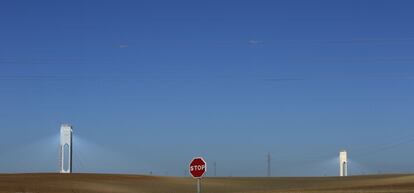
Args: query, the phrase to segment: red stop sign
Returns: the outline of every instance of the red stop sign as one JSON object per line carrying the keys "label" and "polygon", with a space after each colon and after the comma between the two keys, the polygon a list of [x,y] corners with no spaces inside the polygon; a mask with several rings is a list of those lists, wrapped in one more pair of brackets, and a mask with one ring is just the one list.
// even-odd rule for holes
{"label": "red stop sign", "polygon": [[203,176],[207,169],[207,165],[203,158],[201,157],[195,157],[197,158],[193,158],[189,165],[189,171],[193,178],[201,178]]}

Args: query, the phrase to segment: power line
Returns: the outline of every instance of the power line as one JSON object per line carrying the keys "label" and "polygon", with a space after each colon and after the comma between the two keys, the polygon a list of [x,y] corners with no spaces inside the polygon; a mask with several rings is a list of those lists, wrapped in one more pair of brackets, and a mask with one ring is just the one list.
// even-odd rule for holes
{"label": "power line", "polygon": [[404,144],[410,143],[414,141],[414,137],[413,136],[409,136],[411,137],[401,139],[392,143],[386,144],[376,148],[372,149],[371,150],[362,152],[356,153],[357,154],[353,156],[355,157],[363,157],[368,156],[388,150],[393,149],[394,149]]}

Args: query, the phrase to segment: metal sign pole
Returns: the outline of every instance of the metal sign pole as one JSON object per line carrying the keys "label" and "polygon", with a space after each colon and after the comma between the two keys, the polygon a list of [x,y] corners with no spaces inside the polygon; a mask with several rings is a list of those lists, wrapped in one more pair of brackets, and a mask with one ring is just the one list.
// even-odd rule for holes
{"label": "metal sign pole", "polygon": [[197,178],[197,193],[201,193],[201,179],[199,178]]}

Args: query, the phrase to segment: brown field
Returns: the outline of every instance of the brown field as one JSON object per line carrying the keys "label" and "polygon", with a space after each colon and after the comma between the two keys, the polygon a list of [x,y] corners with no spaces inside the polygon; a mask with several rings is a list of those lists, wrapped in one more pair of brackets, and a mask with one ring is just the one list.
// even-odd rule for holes
{"label": "brown field", "polygon": [[[195,180],[190,178],[146,176],[132,175],[98,174],[0,174],[0,193],[38,193],[42,192],[47,193],[192,193],[196,192]],[[380,175],[376,176],[332,177],[274,177],[270,178],[250,177],[214,178],[203,178],[202,193],[291,193],[317,193],[321,192],[326,193],[371,193],[414,192],[414,175]]]}

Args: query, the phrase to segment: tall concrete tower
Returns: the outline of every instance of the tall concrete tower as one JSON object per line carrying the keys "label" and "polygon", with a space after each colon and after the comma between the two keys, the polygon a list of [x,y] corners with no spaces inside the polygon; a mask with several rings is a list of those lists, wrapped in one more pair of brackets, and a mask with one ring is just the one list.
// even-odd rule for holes
{"label": "tall concrete tower", "polygon": [[339,156],[340,172],[340,176],[348,176],[348,167],[347,152],[345,150],[341,150],[343,151],[340,151]]}
{"label": "tall concrete tower", "polygon": [[60,136],[60,173],[72,173],[72,131],[73,133],[72,126],[71,126],[67,124],[63,124],[61,125]]}

